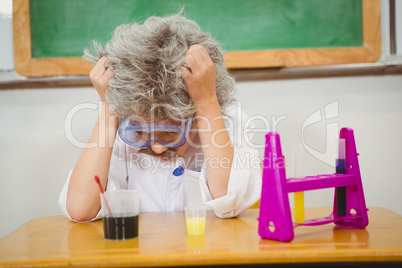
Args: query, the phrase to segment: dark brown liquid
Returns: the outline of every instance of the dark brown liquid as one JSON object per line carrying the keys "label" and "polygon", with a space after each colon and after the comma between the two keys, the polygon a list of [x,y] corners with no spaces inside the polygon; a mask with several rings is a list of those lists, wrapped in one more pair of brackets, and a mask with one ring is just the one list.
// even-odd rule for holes
{"label": "dark brown liquid", "polygon": [[138,215],[133,216],[123,217],[103,217],[104,235],[105,239],[116,240],[123,240],[130,239],[134,238],[138,236]]}

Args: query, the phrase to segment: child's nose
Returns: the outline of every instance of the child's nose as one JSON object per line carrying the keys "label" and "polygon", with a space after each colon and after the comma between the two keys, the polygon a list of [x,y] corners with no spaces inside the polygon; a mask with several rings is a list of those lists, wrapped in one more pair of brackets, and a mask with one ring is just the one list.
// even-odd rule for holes
{"label": "child's nose", "polygon": [[152,151],[156,153],[156,154],[160,154],[166,151],[167,150],[169,149],[158,142],[156,141],[152,141],[151,143],[151,147]]}

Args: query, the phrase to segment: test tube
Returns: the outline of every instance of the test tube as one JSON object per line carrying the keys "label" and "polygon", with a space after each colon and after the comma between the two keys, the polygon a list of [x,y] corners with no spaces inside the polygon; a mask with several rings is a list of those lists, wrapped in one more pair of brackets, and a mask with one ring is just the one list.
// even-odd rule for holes
{"label": "test tube", "polygon": [[[342,186],[344,187],[337,187],[336,190],[336,197],[337,215],[341,217],[346,216],[346,186]],[[345,139],[339,139],[338,144],[338,157],[336,160],[336,173],[339,174],[345,174],[346,172],[345,151]]]}
{"label": "test tube", "polygon": [[[293,144],[292,147],[293,164],[294,176],[296,178],[302,178],[303,176],[302,155],[302,148],[301,144]],[[300,224],[304,222],[304,192],[294,192],[295,212],[295,221]]]}

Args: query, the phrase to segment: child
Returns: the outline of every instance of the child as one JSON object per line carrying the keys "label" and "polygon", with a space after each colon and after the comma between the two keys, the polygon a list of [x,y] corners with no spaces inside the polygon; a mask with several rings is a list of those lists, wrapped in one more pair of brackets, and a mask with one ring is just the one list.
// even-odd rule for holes
{"label": "child", "polygon": [[95,185],[94,175],[98,175],[106,191],[121,189],[136,189],[140,191],[140,211],[178,211],[189,205],[208,205],[218,217],[227,218],[239,215],[256,202],[261,195],[261,181],[260,164],[256,165],[257,151],[249,146],[243,139],[242,123],[247,117],[235,103],[234,92],[234,80],[228,73],[224,63],[222,51],[218,42],[202,31],[196,23],[179,14],[167,17],[150,17],[142,24],[136,23],[117,27],[113,37],[106,45],[104,50],[95,43],[95,54],[86,51],[84,58],[96,64],[90,74],[90,78],[101,99],[102,109],[93,131],[74,168],[70,173],[60,196],[59,204],[66,216],[75,221],[90,221],[100,218],[100,203],[99,188]]}

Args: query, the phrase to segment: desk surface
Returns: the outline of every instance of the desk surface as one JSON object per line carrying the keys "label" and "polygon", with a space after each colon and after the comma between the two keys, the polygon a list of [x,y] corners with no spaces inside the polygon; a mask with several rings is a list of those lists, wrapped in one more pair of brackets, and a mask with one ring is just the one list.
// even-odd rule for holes
{"label": "desk surface", "polygon": [[[0,266],[90,266],[160,266],[236,264],[341,262],[389,262],[402,262],[402,216],[388,209],[372,207],[369,211],[369,226],[365,229],[350,229],[337,227],[332,224],[313,227],[296,227],[294,241],[285,243],[269,240],[262,240],[257,233],[259,209],[250,209],[235,219],[218,219],[212,212],[208,211],[205,236],[186,236],[184,212],[140,213],[139,238],[123,241],[104,241],[102,221],[87,223],[74,223],[62,216],[51,216],[34,219],[0,240]],[[332,208],[306,208],[306,218],[314,218],[329,215]]]}

